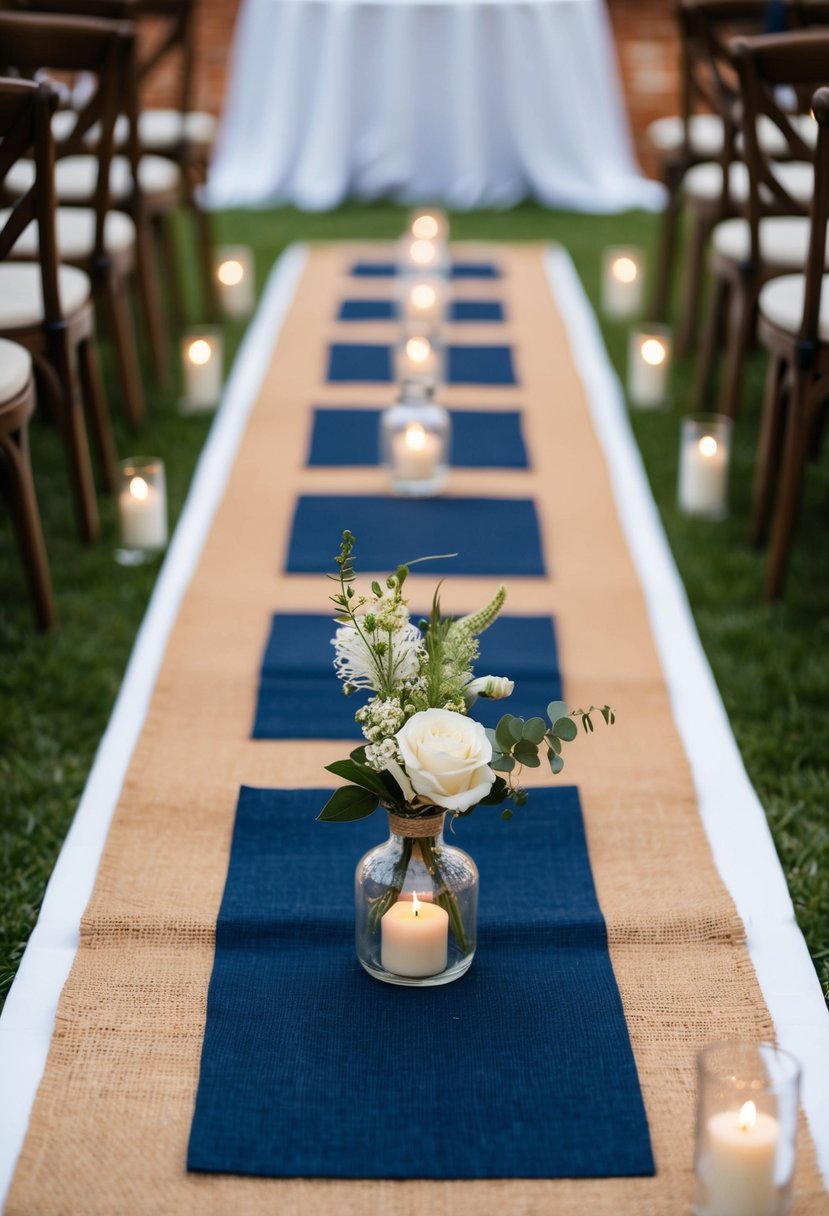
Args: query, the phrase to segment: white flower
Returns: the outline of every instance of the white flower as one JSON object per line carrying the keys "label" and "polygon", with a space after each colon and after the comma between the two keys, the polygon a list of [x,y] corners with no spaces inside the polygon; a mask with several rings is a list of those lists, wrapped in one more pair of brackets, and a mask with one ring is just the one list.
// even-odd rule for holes
{"label": "white flower", "polygon": [[514,689],[514,682],[506,677],[489,675],[471,680],[464,689],[464,696],[467,707],[472,705],[478,696],[490,699],[502,699],[510,696]]}
{"label": "white flower", "polygon": [[391,634],[367,633],[361,620],[359,631],[353,624],[339,626],[332,641],[335,651],[334,667],[339,678],[347,685],[355,689],[361,688],[379,692],[382,676],[386,687],[394,686],[417,675],[419,670],[419,656],[422,645],[422,637],[418,628],[410,622]]}
{"label": "white flower", "polygon": [[495,780],[495,773],[487,766],[492,757],[492,747],[481,724],[459,713],[436,708],[431,708],[413,715],[396,734],[399,752],[412,786],[417,794],[428,803],[456,812],[466,811],[486,796]]}

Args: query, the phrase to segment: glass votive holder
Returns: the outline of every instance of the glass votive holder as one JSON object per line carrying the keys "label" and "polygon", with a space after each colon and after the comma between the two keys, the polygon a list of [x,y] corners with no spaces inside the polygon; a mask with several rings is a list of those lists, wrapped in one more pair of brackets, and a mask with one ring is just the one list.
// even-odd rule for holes
{"label": "glass votive holder", "polygon": [[252,250],[246,246],[223,246],[216,249],[214,257],[214,270],[217,287],[217,292],[223,315],[232,318],[241,318],[249,316],[253,310],[255,297],[255,276]]}
{"label": "glass votive holder", "polygon": [[166,486],[163,460],[153,457],[132,457],[119,462],[118,509],[121,547],[116,550],[116,559],[121,565],[141,565],[167,546],[168,532]]}
{"label": "glass votive holder", "polygon": [[695,1169],[697,1188],[694,1210],[697,1216],[785,1216],[789,1209],[796,1154],[800,1067],[792,1055],[767,1043],[722,1042],[709,1045],[698,1056],[698,1091]]}
{"label": "glass votive holder", "polygon": [[426,208],[413,210],[409,217],[409,230],[411,237],[444,243],[448,240],[449,234],[448,218],[443,210],[439,209]]}
{"label": "glass votive holder", "polygon": [[427,334],[434,334],[439,330],[445,319],[448,296],[447,281],[437,274],[413,274],[401,275],[399,286],[399,312],[403,323],[411,329],[419,327]]}
{"label": "glass votive holder", "polygon": [[728,515],[728,480],[733,420],[725,416],[715,414],[690,416],[683,419],[681,429],[678,483],[678,506],[683,515],[721,521]]}
{"label": "glass votive holder", "polygon": [[602,310],[605,316],[612,319],[629,319],[640,314],[642,307],[644,280],[644,259],[641,249],[634,247],[609,247],[603,251],[602,270]]}
{"label": "glass votive holder", "polygon": [[398,242],[398,267],[401,273],[405,275],[420,272],[425,272],[441,275],[447,275],[449,263],[448,246],[444,240],[414,236],[412,233],[406,233]]}
{"label": "glass votive holder", "polygon": [[389,473],[392,492],[398,495],[423,497],[437,494],[442,489],[448,474],[451,437],[451,421],[447,410],[434,400],[431,387],[416,381],[403,383],[399,400],[382,413],[380,423],[380,449],[382,463]]}
{"label": "glass votive holder", "polygon": [[659,409],[665,404],[671,358],[672,344],[671,332],[669,327],[658,325],[632,329],[629,337],[628,360],[628,395],[632,406],[641,409]]}
{"label": "glass votive holder", "polygon": [[182,339],[181,351],[184,394],[180,407],[182,413],[196,413],[210,411],[216,407],[221,396],[223,380],[223,349],[221,333],[216,330],[189,331]]}
{"label": "glass votive holder", "polygon": [[404,336],[394,348],[394,370],[395,378],[401,385],[405,382],[418,382],[436,391],[444,379],[444,348],[436,336],[428,332],[425,327],[420,326],[404,330]]}

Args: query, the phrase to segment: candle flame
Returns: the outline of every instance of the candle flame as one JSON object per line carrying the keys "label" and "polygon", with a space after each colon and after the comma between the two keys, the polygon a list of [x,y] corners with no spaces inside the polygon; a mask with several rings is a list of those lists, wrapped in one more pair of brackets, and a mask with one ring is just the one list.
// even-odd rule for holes
{"label": "candle flame", "polygon": [[738,1120],[739,1129],[744,1132],[749,1132],[755,1127],[757,1119],[757,1112],[755,1103],[751,1100],[747,1100],[740,1109]]}
{"label": "candle flame", "polygon": [[431,352],[431,345],[427,339],[420,337],[415,337],[408,340],[406,346],[406,351],[407,355],[412,362],[420,364],[425,363]]}
{"label": "candle flame", "polygon": [[435,261],[437,256],[437,251],[435,246],[431,240],[417,239],[412,242],[410,249],[410,254],[412,261],[420,265],[429,265]]}
{"label": "candle flame", "polygon": [[615,259],[612,264],[611,269],[613,275],[619,282],[626,283],[631,283],[635,281],[638,276],[639,270],[637,263],[630,256],[622,256]]}
{"label": "candle flame", "polygon": [[433,240],[438,234],[438,223],[436,218],[429,214],[425,214],[416,218],[412,225],[412,232],[415,237],[427,240]]}
{"label": "candle flame", "polygon": [[234,286],[239,284],[242,280],[244,276],[244,269],[241,263],[235,259],[230,259],[221,263],[217,269],[217,278],[224,286]]}
{"label": "candle flame", "polygon": [[702,456],[709,458],[713,457],[718,452],[718,444],[714,436],[706,435],[701,438],[698,445],[699,451]]}
{"label": "candle flame", "polygon": [[416,892],[412,892],[412,911],[414,916],[417,917],[419,913],[419,909],[421,905],[421,901],[417,898]]}
{"label": "candle flame", "polygon": [[209,361],[212,355],[211,344],[204,339],[197,339],[189,345],[187,352],[188,357],[193,364],[200,365],[204,365]]}
{"label": "candle flame", "polygon": [[658,366],[665,362],[667,355],[667,351],[663,342],[656,338],[646,338],[641,345],[641,354],[644,361],[651,366]]}
{"label": "candle flame", "polygon": [[141,476],[136,476],[130,482],[129,487],[129,491],[132,497],[139,501],[143,501],[147,499],[149,491],[147,482]]}
{"label": "candle flame", "polygon": [[414,307],[424,310],[431,308],[435,304],[436,298],[436,293],[434,288],[428,284],[418,284],[412,289],[411,296],[411,301]]}
{"label": "candle flame", "polygon": [[426,433],[424,428],[419,422],[414,422],[407,426],[405,434],[405,441],[407,448],[411,451],[424,451],[426,440]]}

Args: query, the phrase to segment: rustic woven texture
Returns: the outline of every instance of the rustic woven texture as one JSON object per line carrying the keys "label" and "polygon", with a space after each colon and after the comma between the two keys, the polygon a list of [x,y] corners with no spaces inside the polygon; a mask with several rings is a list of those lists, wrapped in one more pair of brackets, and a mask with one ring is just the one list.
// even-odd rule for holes
{"label": "rustic woven texture", "polygon": [[[304,469],[313,404],[381,405],[389,399],[389,386],[323,385],[327,344],[350,336],[334,319],[341,298],[378,295],[378,281],[347,277],[348,266],[377,252],[344,246],[314,252],[280,337],[228,489],[173,632],[143,732],[128,772],[82,931],[81,947],[61,1000],[52,1047],[6,1211],[13,1216],[140,1216],[146,1214],[325,1216],[510,1215],[677,1216],[691,1198],[696,1050],[712,1038],[771,1038],[773,1028],[743,942],[742,924],[714,868],[648,624],[643,597],[616,516],[606,471],[537,247],[471,247],[462,257],[498,262],[502,279],[454,284],[458,296],[504,300],[509,319],[497,339],[514,345],[519,387],[449,389],[445,401],[454,408],[523,408],[532,468],[528,473],[454,471],[449,493],[535,497],[551,578],[510,580],[508,611],[555,614],[566,696],[575,705],[608,700],[618,711],[618,725],[570,748],[566,777],[580,786],[593,870],[641,1080],[658,1170],[655,1179],[416,1183],[249,1179],[187,1175],[185,1157],[197,1077],[214,936],[239,785],[319,786],[324,764],[341,755],[341,743],[250,740],[260,657],[273,611],[320,611],[331,587],[322,576],[281,575],[293,503],[299,493],[380,493],[385,485],[381,470]],[[804,1127],[797,1176],[796,1216],[825,1214],[827,1203]],[[455,577],[443,589],[445,611],[470,611],[490,597],[495,580]],[[411,576],[412,610],[426,609],[434,576]],[[492,341],[492,327],[465,325],[462,341]],[[388,322],[364,325],[365,342],[389,340]],[[366,1112],[367,1134],[384,1112]],[[352,864],[343,827],[343,865]]]}

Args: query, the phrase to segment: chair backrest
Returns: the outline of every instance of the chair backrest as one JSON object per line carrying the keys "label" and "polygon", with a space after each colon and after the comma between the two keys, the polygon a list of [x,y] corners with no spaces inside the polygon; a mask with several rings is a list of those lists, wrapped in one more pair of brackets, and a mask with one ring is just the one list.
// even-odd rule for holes
{"label": "chair backrest", "polygon": [[48,85],[0,77],[0,187],[11,168],[20,159],[31,156],[34,164],[34,179],[30,188],[15,201],[0,232],[0,262],[7,258],[19,237],[32,221],[37,222],[40,250],[39,262],[45,322],[47,326],[59,324],[62,318],[58,285],[58,262],[55,229],[54,153],[51,123],[57,100],[55,93]]}
{"label": "chair backrest", "polygon": [[827,229],[829,222],[829,87],[823,86],[816,91],[812,100],[812,113],[818,125],[818,135],[815,159],[815,186],[811,221],[810,245],[807,265],[804,310],[799,337],[801,351],[816,351],[818,341],[821,295],[825,280]]}
{"label": "chair backrest", "polygon": [[793,191],[786,179],[786,169],[777,155],[772,158],[763,139],[758,138],[761,124],[773,124],[786,148],[785,160],[814,163],[816,153],[815,142],[804,138],[802,122],[811,120],[785,110],[780,102],[781,90],[809,96],[829,78],[829,29],[810,29],[736,40],[733,46],[734,61],[739,75],[742,106],[742,134],[749,181],[746,215],[751,229],[752,261],[760,261],[759,224],[766,215],[807,215],[810,207],[801,190]]}
{"label": "chair backrest", "polygon": [[154,74],[169,69],[171,60],[178,60],[174,77],[178,90],[177,108],[184,114],[194,107],[195,56],[195,20],[197,8],[196,0],[136,0],[137,14],[140,20],[138,66],[138,90],[145,91]]}
{"label": "chair backrest", "polygon": [[768,8],[767,0],[680,0],[677,7],[682,61],[682,114],[686,122],[698,110],[710,111],[720,116],[726,126],[726,155],[730,158],[733,153],[733,138],[737,124],[738,83],[732,60],[731,41],[735,36],[758,34],[764,31]]}
{"label": "chair backrest", "polygon": [[[94,255],[101,260],[106,257],[104,227],[111,200],[110,175],[115,146],[115,124],[120,112],[126,113],[128,120],[128,139],[125,151],[131,167],[136,191],[139,154],[136,127],[134,32],[130,23],[56,14],[0,11],[0,69],[13,70],[26,77],[41,71],[73,73],[84,72],[96,83],[79,109],[74,126],[54,145],[57,158],[73,155],[97,155],[98,162],[94,194],[88,201],[96,210],[96,234]],[[91,132],[95,135],[92,146],[87,139]]]}

